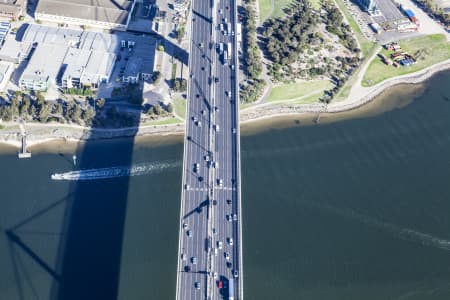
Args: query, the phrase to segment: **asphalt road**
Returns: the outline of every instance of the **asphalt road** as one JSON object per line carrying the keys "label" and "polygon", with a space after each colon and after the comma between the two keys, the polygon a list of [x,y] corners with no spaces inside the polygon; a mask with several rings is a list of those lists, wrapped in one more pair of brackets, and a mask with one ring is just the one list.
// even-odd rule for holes
{"label": "asphalt road", "polygon": [[[229,299],[228,289],[229,279],[234,281],[234,299],[239,299],[240,282],[232,276],[234,270],[240,276],[240,224],[238,179],[240,174],[238,158],[239,136],[237,113],[236,69],[232,65],[237,67],[235,37],[225,32],[235,32],[235,2],[222,0],[214,2],[214,8],[211,1],[194,1],[192,5],[193,15],[190,54],[190,73],[188,97],[188,114],[184,157],[182,203],[181,208],[179,258],[177,278],[177,299]],[[222,53],[215,47],[219,43],[223,43],[224,47],[230,54],[230,59],[225,62]],[[225,23],[223,31],[218,30],[220,23]],[[219,281],[223,283],[219,290]],[[227,49],[229,42],[232,49]],[[230,31],[227,24],[232,25]]]}

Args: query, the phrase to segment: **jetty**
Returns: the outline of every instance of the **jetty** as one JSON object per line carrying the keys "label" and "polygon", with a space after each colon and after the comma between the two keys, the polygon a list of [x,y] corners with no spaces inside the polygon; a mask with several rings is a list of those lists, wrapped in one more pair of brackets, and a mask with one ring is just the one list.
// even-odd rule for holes
{"label": "jetty", "polygon": [[31,152],[28,152],[27,150],[26,133],[23,125],[22,123],[18,126],[20,126],[21,136],[21,147],[18,153],[18,157],[19,159],[26,158],[31,158]]}

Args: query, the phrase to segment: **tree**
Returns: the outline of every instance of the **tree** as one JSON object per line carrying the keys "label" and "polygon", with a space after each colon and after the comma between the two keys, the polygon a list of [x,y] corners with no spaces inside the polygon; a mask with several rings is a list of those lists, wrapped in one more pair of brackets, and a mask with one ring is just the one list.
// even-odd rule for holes
{"label": "tree", "polygon": [[50,114],[50,105],[46,104],[45,104],[40,108],[39,113],[39,121],[44,123],[47,122]]}
{"label": "tree", "polygon": [[95,116],[96,113],[94,108],[92,106],[88,106],[83,112],[82,114],[82,118],[86,123],[87,124],[91,124],[92,121]]}
{"label": "tree", "polygon": [[19,113],[22,116],[28,112],[30,105],[30,101],[28,97],[23,97],[23,99],[21,103],[20,102]]}
{"label": "tree", "polygon": [[153,110],[154,114],[159,115],[160,115],[164,112],[163,111],[159,103],[153,106]]}
{"label": "tree", "polygon": [[54,113],[58,115],[61,115],[62,117],[64,109],[63,108],[63,104],[61,102],[57,102],[54,107]]}
{"label": "tree", "polygon": [[174,110],[173,104],[171,103],[170,102],[167,106],[167,112],[172,113]]}
{"label": "tree", "polygon": [[39,91],[37,92],[36,93],[36,100],[38,108],[42,107],[45,102],[45,98],[41,92]]}
{"label": "tree", "polygon": [[105,98],[100,98],[96,100],[95,103],[96,107],[100,110],[103,108],[106,102]]}
{"label": "tree", "polygon": [[76,104],[73,107],[71,114],[71,118],[73,122],[78,123],[80,122],[80,120],[82,112],[80,105]]}

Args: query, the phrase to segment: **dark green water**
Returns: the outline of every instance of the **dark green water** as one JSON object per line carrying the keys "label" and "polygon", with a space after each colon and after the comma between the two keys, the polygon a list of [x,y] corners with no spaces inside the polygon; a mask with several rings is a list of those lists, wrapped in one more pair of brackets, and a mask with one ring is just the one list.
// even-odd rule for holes
{"label": "dark green water", "polygon": [[[443,74],[432,79],[423,93],[411,105],[376,116],[321,125],[275,129],[242,138],[245,293],[246,299],[394,299],[408,300],[429,299],[450,299],[450,100],[450,74]],[[161,146],[149,141],[132,147],[130,141],[91,143],[88,147],[79,149],[81,168],[96,168],[143,162],[156,165],[161,162],[176,162],[177,166],[135,177],[102,180],[85,183],[52,181],[49,174],[72,170],[72,152],[63,155],[34,153],[31,160],[17,160],[12,152],[0,155],[0,230],[0,300],[61,299],[60,285],[67,291],[79,281],[88,283],[97,299],[110,299],[111,295],[120,299],[174,299],[176,269],[182,146],[179,142]],[[123,193],[125,198],[118,202],[116,198]]]}

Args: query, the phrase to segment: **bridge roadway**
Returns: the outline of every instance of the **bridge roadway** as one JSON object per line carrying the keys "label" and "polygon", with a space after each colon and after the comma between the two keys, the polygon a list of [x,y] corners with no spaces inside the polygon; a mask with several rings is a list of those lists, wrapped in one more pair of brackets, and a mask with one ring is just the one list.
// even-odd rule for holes
{"label": "bridge roadway", "polygon": [[[190,75],[188,89],[188,98],[183,170],[180,217],[180,226],[176,298],[180,300],[191,299],[231,299],[228,288],[230,279],[234,281],[234,299],[243,299],[242,245],[241,232],[240,162],[238,78],[238,66],[236,42],[236,4],[234,0],[193,0],[191,5],[192,13],[190,54],[189,65]],[[215,46],[222,42],[231,59],[224,64],[223,56]],[[232,35],[223,34],[228,31],[227,23],[231,24]],[[223,24],[225,31],[219,31],[219,23]],[[229,42],[233,49],[226,49]],[[212,162],[216,162],[216,167],[212,167]],[[217,242],[222,242],[220,250]],[[223,283],[219,290],[219,281]]]}

